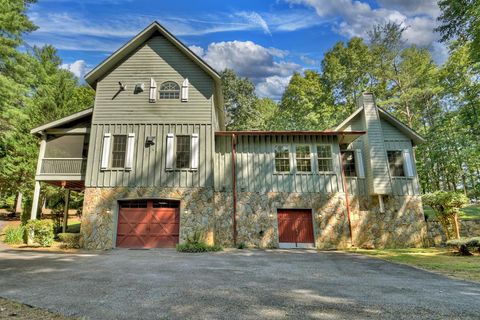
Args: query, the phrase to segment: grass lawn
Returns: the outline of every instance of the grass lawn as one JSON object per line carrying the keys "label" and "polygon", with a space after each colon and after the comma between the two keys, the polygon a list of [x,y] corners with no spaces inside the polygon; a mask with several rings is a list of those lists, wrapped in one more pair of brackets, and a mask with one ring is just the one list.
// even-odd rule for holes
{"label": "grass lawn", "polygon": [[394,262],[406,264],[418,267],[424,269],[436,272],[449,276],[466,280],[476,281],[480,281],[480,255],[468,256],[460,256],[448,249],[434,248],[411,248],[407,249],[392,249],[374,250],[358,249],[348,251],[375,257]]}
{"label": "grass lawn", "polygon": [[[474,205],[470,205],[465,207],[461,209],[460,218],[465,220],[472,219],[480,219],[480,205],[476,204]],[[424,213],[428,215],[429,219],[431,219],[435,217],[435,213],[432,208],[428,206],[424,206]]]}
{"label": "grass lawn", "polygon": [[0,319],[14,319],[29,320],[33,319],[40,320],[58,320],[77,319],[79,318],[68,317],[57,314],[46,310],[23,304],[2,298],[0,298]]}

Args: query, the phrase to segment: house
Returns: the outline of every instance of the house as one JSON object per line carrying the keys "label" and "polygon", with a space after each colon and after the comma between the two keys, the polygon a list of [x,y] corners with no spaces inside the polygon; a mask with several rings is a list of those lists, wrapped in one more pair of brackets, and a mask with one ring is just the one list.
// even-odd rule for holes
{"label": "house", "polygon": [[398,247],[421,246],[426,230],[414,158],[413,147],[423,141],[421,136],[376,105],[373,95],[367,92],[360,97],[358,109],[333,131],[225,131],[221,83],[219,74],[159,24],[154,22],[86,75],[85,81],[97,91],[93,107],[31,130],[41,138],[32,212],[32,218],[36,217],[41,182],[85,192],[81,230],[83,247],[93,249],[106,249],[118,247],[171,247],[197,232],[208,242],[229,246],[240,243],[258,247],[295,247],[344,248],[352,246]]}

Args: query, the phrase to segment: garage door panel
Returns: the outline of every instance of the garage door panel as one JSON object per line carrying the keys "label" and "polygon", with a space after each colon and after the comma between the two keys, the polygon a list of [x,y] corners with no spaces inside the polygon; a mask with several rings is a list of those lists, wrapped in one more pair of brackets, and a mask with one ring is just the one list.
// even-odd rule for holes
{"label": "garage door panel", "polygon": [[146,200],[143,202],[136,202],[132,203],[126,202],[121,203],[119,214],[117,230],[117,247],[136,248],[150,248],[173,247],[178,243],[179,235],[179,208],[173,208],[175,202],[168,202],[169,208],[158,208],[158,199],[156,204],[157,208],[153,208],[153,200]]}
{"label": "garage door panel", "polygon": [[278,209],[278,218],[279,240],[280,243],[307,244],[313,244],[314,240],[313,225],[311,212],[310,210],[290,209]]}

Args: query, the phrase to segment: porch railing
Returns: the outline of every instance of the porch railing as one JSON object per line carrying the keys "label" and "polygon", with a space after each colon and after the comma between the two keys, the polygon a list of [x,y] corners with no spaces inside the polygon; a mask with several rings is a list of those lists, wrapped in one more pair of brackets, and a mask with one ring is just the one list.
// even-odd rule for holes
{"label": "porch railing", "polygon": [[86,158],[42,158],[41,174],[56,175],[84,175],[86,170]]}

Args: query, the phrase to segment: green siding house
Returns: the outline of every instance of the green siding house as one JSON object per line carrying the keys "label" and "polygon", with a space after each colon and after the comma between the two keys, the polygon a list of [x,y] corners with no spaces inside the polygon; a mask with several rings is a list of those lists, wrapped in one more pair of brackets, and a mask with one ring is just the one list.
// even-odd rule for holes
{"label": "green siding house", "polygon": [[84,192],[84,199],[81,232],[83,248],[91,249],[172,247],[198,232],[207,242],[230,246],[240,243],[261,248],[299,248],[396,247],[421,246],[426,232],[415,164],[413,148],[424,140],[418,134],[376,105],[373,94],[365,93],[359,98],[357,110],[333,131],[225,131],[221,79],[217,73],[158,23],[154,22],[86,75],[85,81],[97,91],[93,107],[31,130],[40,138],[40,151],[37,169],[32,218],[37,216],[41,182]]}

